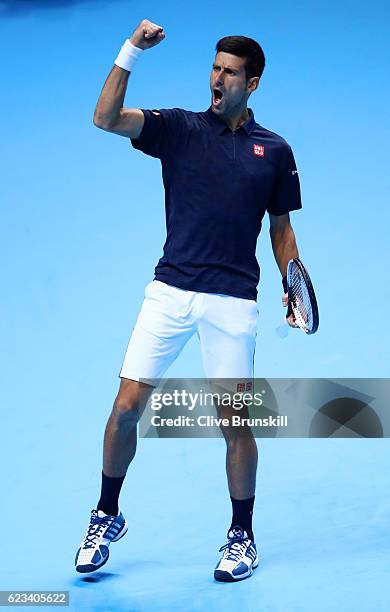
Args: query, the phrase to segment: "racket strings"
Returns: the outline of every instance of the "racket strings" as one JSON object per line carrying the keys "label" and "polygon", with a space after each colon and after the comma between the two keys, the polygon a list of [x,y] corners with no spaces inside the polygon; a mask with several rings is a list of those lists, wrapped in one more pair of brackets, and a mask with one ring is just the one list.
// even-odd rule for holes
{"label": "racket strings", "polygon": [[313,326],[313,316],[310,296],[304,279],[299,269],[295,267],[292,272],[290,280],[292,309],[296,322],[303,330],[310,330]]}

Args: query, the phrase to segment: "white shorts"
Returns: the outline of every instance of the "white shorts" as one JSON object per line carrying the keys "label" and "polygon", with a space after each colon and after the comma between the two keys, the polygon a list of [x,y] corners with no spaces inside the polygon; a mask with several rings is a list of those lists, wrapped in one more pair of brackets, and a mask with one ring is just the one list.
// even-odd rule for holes
{"label": "white shorts", "polygon": [[251,380],[253,377],[254,355],[257,331],[258,310],[256,301],[224,295],[183,290],[166,284],[155,279],[146,286],[144,300],[130,339],[119,376],[137,381],[144,379],[160,379],[179,354],[193,334],[197,333],[200,343],[204,373],[206,378],[226,378]]}

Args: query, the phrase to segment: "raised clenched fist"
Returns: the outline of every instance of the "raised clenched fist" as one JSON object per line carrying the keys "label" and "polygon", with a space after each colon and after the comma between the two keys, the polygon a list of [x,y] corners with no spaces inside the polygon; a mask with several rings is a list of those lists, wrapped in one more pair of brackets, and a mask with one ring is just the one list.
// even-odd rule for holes
{"label": "raised clenched fist", "polygon": [[130,43],[137,47],[145,50],[153,47],[160,43],[165,37],[164,31],[162,27],[146,19],[144,19],[136,29],[130,38]]}

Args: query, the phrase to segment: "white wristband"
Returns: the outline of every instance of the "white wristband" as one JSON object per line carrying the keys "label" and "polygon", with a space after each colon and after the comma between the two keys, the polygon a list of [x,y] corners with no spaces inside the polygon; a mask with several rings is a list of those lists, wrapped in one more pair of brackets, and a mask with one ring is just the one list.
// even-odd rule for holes
{"label": "white wristband", "polygon": [[115,65],[127,71],[132,71],[135,64],[139,57],[143,51],[143,49],[137,47],[132,44],[128,38],[123,45],[115,61]]}

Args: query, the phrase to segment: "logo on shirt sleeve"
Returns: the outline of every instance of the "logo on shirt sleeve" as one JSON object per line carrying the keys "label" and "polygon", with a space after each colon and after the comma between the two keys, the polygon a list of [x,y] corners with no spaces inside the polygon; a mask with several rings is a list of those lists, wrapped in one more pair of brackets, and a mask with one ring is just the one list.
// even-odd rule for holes
{"label": "logo on shirt sleeve", "polygon": [[257,144],[253,144],[253,151],[255,155],[259,156],[264,157],[264,146]]}

